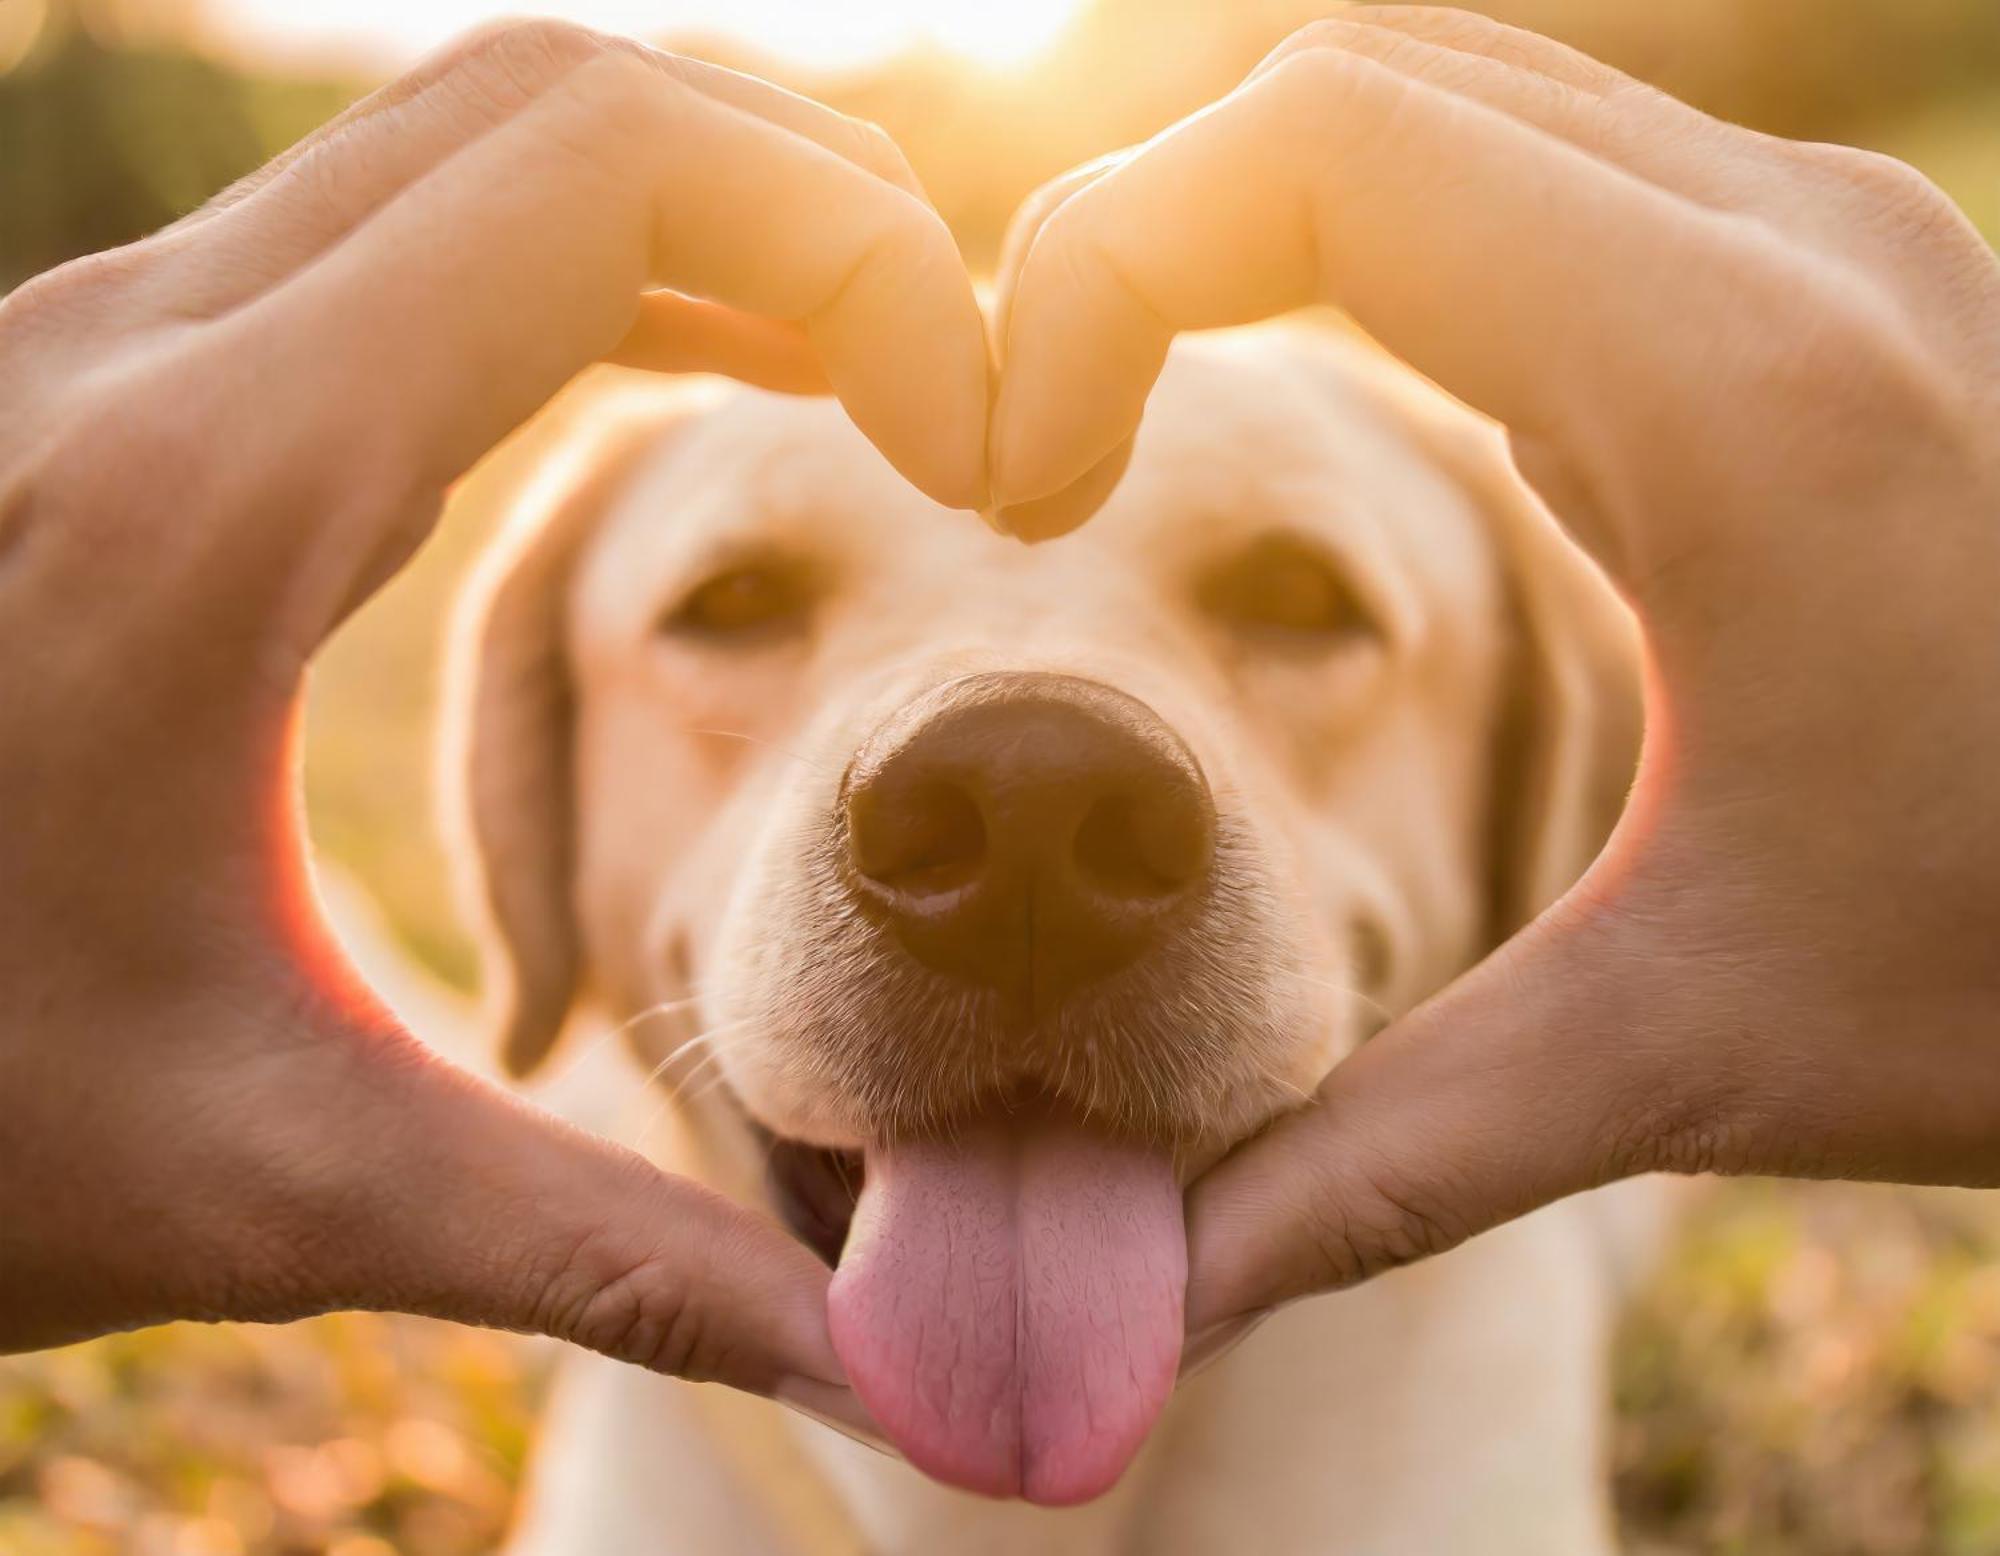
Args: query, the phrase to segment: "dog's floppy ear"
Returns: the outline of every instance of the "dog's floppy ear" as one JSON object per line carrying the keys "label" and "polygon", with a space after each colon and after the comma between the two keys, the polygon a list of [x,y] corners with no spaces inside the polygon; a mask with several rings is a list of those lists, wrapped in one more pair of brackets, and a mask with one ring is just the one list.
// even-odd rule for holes
{"label": "dog's floppy ear", "polygon": [[651,457],[688,414],[672,399],[648,397],[640,405],[606,406],[586,434],[574,435],[516,506],[503,532],[481,558],[460,600],[448,642],[441,765],[446,826],[461,873],[462,896],[479,928],[482,982],[505,1070],[518,1077],[532,1070],[553,1047],[579,994],[582,960],[573,895],[576,835],[573,784],[573,690],[565,648],[565,613],[573,565],[605,512],[642,460]]}
{"label": "dog's floppy ear", "polygon": [[1418,411],[1418,436],[1471,494],[1485,515],[1505,576],[1512,626],[1496,732],[1489,835],[1491,944],[1499,944],[1553,903],[1585,872],[1604,844],[1624,808],[1637,763],[1643,724],[1638,633],[1634,619],[1602,574],[1568,538],[1515,469],[1501,430],[1439,397]]}
{"label": "dog's floppy ear", "polygon": [[1568,538],[1515,468],[1503,430],[1407,370],[1340,317],[1321,313],[1296,318],[1281,326],[1298,360],[1353,411],[1387,413],[1390,425],[1457,482],[1481,511],[1501,565],[1512,622],[1494,746],[1488,852],[1490,945],[1498,945],[1549,906],[1586,872],[1621,815],[1636,768],[1643,723],[1637,623],[1602,574]]}

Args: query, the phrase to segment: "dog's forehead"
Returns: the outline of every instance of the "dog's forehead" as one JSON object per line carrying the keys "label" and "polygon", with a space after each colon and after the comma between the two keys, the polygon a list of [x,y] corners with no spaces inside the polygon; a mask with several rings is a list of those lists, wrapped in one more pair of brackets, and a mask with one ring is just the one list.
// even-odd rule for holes
{"label": "dog's forehead", "polygon": [[[1479,549],[1461,544],[1472,508],[1452,481],[1400,434],[1394,371],[1353,344],[1280,330],[1225,332],[1178,342],[1150,398],[1129,470],[1102,512],[1081,532],[1093,550],[1125,553],[1144,569],[1171,568],[1243,530],[1285,526],[1326,528],[1345,547],[1396,555],[1419,571]],[[640,581],[679,576],[769,544],[846,556],[885,570],[1060,566],[1069,546],[1039,547],[1040,563],[1006,556],[983,526],[932,501],[903,480],[830,398],[795,398],[746,389],[726,392],[639,465],[607,517],[588,569],[607,591],[628,592]]]}
{"label": "dog's forehead", "polygon": [[948,512],[903,480],[830,398],[791,397],[745,389],[725,394],[638,467],[617,503],[613,527],[623,541],[642,542],[662,560],[727,536],[792,528],[808,529],[835,513],[843,520],[902,525]]}
{"label": "dog's forehead", "polygon": [[1482,570],[1491,555],[1479,535],[1478,502],[1417,432],[1418,408],[1436,414],[1443,398],[1371,347],[1321,330],[1282,325],[1183,338],[1170,356],[1149,403],[1127,475],[1087,532],[1111,542],[1123,537],[1150,552],[1208,548],[1242,530],[1285,528],[1319,532],[1351,560],[1369,556],[1453,588],[1453,570]]}

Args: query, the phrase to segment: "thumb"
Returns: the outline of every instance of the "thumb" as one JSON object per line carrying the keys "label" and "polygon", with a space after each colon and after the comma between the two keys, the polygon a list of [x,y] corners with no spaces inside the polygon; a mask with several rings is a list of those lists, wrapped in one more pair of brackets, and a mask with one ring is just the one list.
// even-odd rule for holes
{"label": "thumb", "polygon": [[386,1040],[395,1062],[380,1063],[384,1040],[347,1074],[359,1099],[341,1107],[336,1145],[348,1155],[334,1214],[321,1218],[313,1278],[342,1305],[403,1310],[493,1327],[546,1334],[658,1372],[698,1381],[716,1381],[866,1424],[848,1392],[824,1325],[828,1270],[777,1225],[686,1179],[666,1174],[628,1150],[578,1130],[419,1049],[400,1034]]}
{"label": "thumb", "polygon": [[1443,1252],[1478,1233],[1567,1194],[1658,1165],[1674,1129],[1670,1079],[1662,1004],[1652,1000],[1660,959],[1611,916],[1568,912],[1565,904],[1509,942],[1444,993],[1393,1025],[1333,1070],[1313,1104],[1241,1146],[1194,1185],[1189,1202],[1188,1343],[1300,1296],[1350,1286],[1387,1269]]}

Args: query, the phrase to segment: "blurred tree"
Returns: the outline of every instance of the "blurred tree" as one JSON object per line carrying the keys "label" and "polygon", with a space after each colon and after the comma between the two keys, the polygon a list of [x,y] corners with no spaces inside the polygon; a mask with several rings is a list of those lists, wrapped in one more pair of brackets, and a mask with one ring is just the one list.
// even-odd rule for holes
{"label": "blurred tree", "polygon": [[67,258],[129,241],[185,213],[335,112],[362,90],[358,83],[261,81],[191,52],[168,39],[183,37],[195,7],[189,0],[54,0],[37,37],[12,71],[0,76],[0,292]]}

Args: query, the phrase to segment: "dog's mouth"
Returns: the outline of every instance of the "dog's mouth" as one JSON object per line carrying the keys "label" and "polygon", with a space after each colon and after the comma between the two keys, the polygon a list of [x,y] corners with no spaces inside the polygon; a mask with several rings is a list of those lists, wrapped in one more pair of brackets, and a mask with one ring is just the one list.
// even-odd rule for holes
{"label": "dog's mouth", "polygon": [[861,1401],[911,1462],[937,1479],[983,1494],[1063,1506],[1096,1498],[1120,1477],[1147,1436],[1174,1385],[1182,1339],[1186,1258],[1182,1195],[1171,1150],[1104,1134],[1062,1107],[1039,1100],[985,1109],[948,1133],[872,1145],[862,1152],[823,1149],[758,1128],[767,1148],[772,1195],[790,1229],[836,1269],[827,1304],[830,1335]]}
{"label": "dog's mouth", "polygon": [[766,1152],[768,1188],[778,1214],[794,1235],[832,1268],[839,1264],[866,1176],[866,1158],[863,1152],[820,1147],[776,1134],[753,1117],[749,1125]]}

